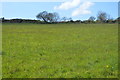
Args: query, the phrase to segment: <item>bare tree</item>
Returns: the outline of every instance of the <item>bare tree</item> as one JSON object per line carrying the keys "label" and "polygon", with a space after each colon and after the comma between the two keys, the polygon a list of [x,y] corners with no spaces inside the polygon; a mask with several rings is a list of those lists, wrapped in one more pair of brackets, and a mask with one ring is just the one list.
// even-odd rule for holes
{"label": "bare tree", "polygon": [[36,17],[37,19],[41,19],[47,23],[52,22],[57,22],[57,21],[59,18],[59,14],[55,12],[53,13],[49,13],[46,11],[42,11],[44,12],[40,12]]}
{"label": "bare tree", "polygon": [[54,12],[53,15],[54,15],[53,20],[53,22],[57,22],[60,18],[58,13],[56,12]]}
{"label": "bare tree", "polygon": [[108,14],[105,12],[99,11],[97,16],[97,20],[102,21],[100,22],[105,22],[107,19]]}
{"label": "bare tree", "polygon": [[64,17],[60,20],[65,21],[68,19],[65,17]]}
{"label": "bare tree", "polygon": [[38,19],[42,19],[46,22],[48,22],[47,19],[47,13],[48,15],[47,11],[42,11],[44,12],[40,12],[36,17]]}

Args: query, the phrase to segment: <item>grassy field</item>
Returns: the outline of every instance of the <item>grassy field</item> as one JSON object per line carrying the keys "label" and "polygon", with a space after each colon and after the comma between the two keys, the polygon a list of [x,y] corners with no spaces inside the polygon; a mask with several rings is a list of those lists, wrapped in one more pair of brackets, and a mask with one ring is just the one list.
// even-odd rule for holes
{"label": "grassy field", "polygon": [[0,79],[2,79],[2,56],[0,54]]}
{"label": "grassy field", "polygon": [[0,22],[0,80],[2,77],[2,55],[1,57],[2,49],[2,24]]}
{"label": "grassy field", "polygon": [[3,78],[116,78],[118,73],[117,74],[118,68],[118,29],[117,24],[3,24],[2,51],[3,55],[2,60],[2,64]]}

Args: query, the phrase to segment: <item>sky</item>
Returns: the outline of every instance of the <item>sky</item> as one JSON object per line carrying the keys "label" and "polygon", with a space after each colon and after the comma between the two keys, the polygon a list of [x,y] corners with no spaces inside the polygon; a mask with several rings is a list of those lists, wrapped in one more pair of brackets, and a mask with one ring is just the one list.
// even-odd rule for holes
{"label": "sky", "polygon": [[[96,17],[98,12],[101,11],[108,13],[112,18],[116,19],[118,16],[118,2],[96,2],[86,1],[82,2],[81,0],[67,0],[69,1],[57,2],[2,2],[2,15],[0,17],[3,17],[7,19],[19,18],[20,20],[20,18],[25,19],[36,19],[36,15],[41,12],[44,11],[52,12],[56,12],[59,13],[60,17],[65,17],[63,16],[70,18],[70,17],[74,20],[87,20],[90,16],[94,16]],[[1,2],[0,4],[1,6]]]}

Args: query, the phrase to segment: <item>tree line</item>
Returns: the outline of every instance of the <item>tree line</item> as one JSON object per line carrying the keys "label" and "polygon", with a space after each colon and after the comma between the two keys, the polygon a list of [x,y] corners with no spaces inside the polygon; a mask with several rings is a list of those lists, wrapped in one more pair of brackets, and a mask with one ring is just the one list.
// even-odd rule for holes
{"label": "tree line", "polygon": [[4,18],[4,17],[0,19],[0,22],[5,23],[36,23],[41,24],[45,24],[49,23],[47,24],[60,23],[83,23],[87,24],[94,23],[120,23],[120,17],[116,18],[118,19],[113,19],[110,15],[105,12],[101,11],[98,12],[97,17],[91,16],[87,19],[89,20],[82,20],[84,21],[80,20],[75,20],[75,21],[70,18],[64,17],[60,18],[59,14],[56,12],[50,13],[46,11],[42,11],[44,12],[40,12],[40,13],[36,15],[37,20],[23,19],[11,19],[9,20]]}

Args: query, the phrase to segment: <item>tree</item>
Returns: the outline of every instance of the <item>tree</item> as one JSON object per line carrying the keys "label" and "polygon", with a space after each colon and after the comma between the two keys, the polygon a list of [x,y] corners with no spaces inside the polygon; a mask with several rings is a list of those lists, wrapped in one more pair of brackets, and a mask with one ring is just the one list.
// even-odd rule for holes
{"label": "tree", "polygon": [[68,22],[74,23],[72,22],[74,22],[71,17],[69,19],[68,17]]}
{"label": "tree", "polygon": [[94,21],[96,18],[94,16],[92,16],[87,20]]}
{"label": "tree", "polygon": [[68,19],[65,17],[64,17],[60,20],[65,21]]}
{"label": "tree", "polygon": [[58,13],[56,12],[54,12],[53,15],[54,15],[53,20],[53,22],[57,22],[60,18]]}
{"label": "tree", "polygon": [[79,23],[83,22],[81,20],[76,20],[75,22]]}
{"label": "tree", "polygon": [[107,20],[113,20],[113,19],[108,13],[107,18]]}
{"label": "tree", "polygon": [[92,17],[89,17],[88,22],[89,23],[93,23],[96,18],[94,16],[90,16]]}
{"label": "tree", "polygon": [[53,22],[57,22],[59,18],[59,17],[58,13],[54,12],[55,13],[49,13],[46,11],[42,11],[44,12],[40,12],[36,17],[36,18],[41,20],[41,18],[44,22],[48,23],[51,22],[49,23]]}
{"label": "tree", "polygon": [[68,21],[72,21],[72,20],[71,16],[69,19],[68,17]]}
{"label": "tree", "polygon": [[107,19],[108,14],[105,12],[99,11],[97,16],[97,20],[101,22],[105,22]]}
{"label": "tree", "polygon": [[116,20],[115,18],[115,22],[119,24],[120,24],[120,18],[119,16]]}
{"label": "tree", "polygon": [[115,20],[109,15],[108,14],[106,23],[115,23]]}
{"label": "tree", "polygon": [[47,11],[44,11],[40,13],[35,17],[38,19],[42,19],[46,22],[48,22],[47,19],[47,13],[48,15]]}

